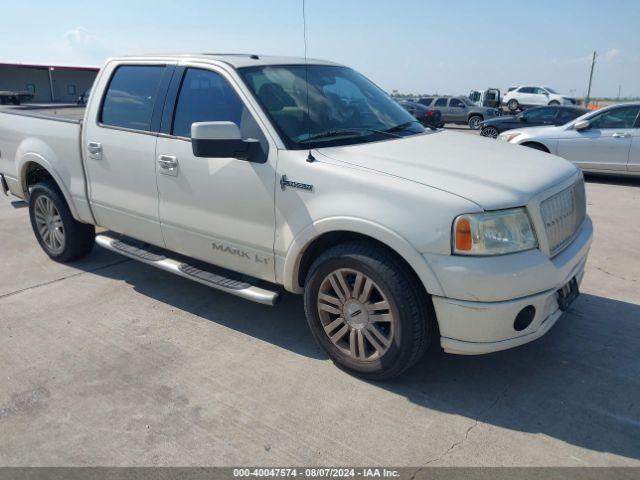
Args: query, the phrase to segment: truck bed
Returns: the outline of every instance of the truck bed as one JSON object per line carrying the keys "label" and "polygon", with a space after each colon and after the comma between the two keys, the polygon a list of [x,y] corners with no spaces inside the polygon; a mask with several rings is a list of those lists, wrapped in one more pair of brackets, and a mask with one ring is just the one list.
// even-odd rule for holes
{"label": "truck bed", "polygon": [[80,142],[82,127],[80,109],[83,113],[84,108],[37,108],[4,107],[0,109],[0,170],[11,193],[21,198],[25,197],[23,186],[18,179],[24,178],[25,172],[35,163],[52,174],[60,187],[75,218],[82,221],[90,221],[92,217],[88,206],[84,173],[84,167],[81,155]]}
{"label": "truck bed", "polygon": [[85,106],[54,105],[37,104],[14,106],[4,105],[0,106],[0,113],[5,113],[17,115],[44,118],[53,120],[57,120],[79,122],[84,118]]}

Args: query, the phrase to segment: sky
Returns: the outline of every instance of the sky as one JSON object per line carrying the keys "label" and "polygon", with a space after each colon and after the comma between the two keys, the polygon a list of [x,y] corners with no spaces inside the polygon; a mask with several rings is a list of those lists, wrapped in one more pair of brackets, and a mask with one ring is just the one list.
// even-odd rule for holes
{"label": "sky", "polygon": [[[592,96],[617,97],[619,85],[623,97],[640,96],[640,0],[498,0],[447,0],[306,0],[308,56],[331,60],[351,66],[388,91],[397,90],[404,93],[466,94],[472,89],[528,84],[548,86],[562,93],[582,96],[586,92],[592,51],[598,54],[593,79]],[[99,66],[105,58],[122,54],[189,52],[234,52],[300,56],[304,54],[302,0],[128,0],[76,1],[64,0],[1,1],[4,22],[0,35],[0,62],[11,62]]]}

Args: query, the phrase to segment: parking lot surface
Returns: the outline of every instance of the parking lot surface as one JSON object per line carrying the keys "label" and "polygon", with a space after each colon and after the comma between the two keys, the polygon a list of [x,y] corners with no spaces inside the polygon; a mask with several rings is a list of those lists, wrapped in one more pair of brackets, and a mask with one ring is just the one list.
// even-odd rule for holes
{"label": "parking lot surface", "polygon": [[588,210],[595,224],[595,238],[580,297],[546,337],[514,350],[478,357],[460,357],[433,351],[402,377],[388,383],[368,383],[336,369],[314,342],[305,322],[301,297],[286,294],[279,307],[266,307],[227,295],[97,248],[87,259],[70,265],[55,264],[39,249],[29,225],[27,208],[0,196],[0,433],[0,465],[21,465],[386,465],[405,466],[442,465],[575,466],[596,465],[640,466],[640,185],[640,181],[593,177],[587,184]]}

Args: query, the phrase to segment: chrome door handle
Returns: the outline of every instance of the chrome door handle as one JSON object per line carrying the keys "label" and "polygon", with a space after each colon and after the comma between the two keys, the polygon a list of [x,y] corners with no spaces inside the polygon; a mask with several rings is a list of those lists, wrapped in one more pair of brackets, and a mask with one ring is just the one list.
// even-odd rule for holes
{"label": "chrome door handle", "polygon": [[87,149],[89,153],[91,158],[95,159],[99,159],[101,158],[102,148],[101,144],[97,142],[89,142],[87,146]]}
{"label": "chrome door handle", "polygon": [[613,138],[626,138],[630,137],[630,134],[628,133],[621,132],[617,132],[612,135]]}
{"label": "chrome door handle", "polygon": [[167,175],[176,176],[178,169],[178,161],[175,156],[165,155],[160,155],[158,161],[160,169],[160,173]]}

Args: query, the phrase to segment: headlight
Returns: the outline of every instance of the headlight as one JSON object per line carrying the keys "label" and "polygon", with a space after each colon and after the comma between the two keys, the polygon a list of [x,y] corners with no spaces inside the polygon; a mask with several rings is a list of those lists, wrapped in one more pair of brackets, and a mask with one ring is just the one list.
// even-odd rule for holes
{"label": "headlight", "polygon": [[498,139],[502,141],[509,142],[521,134],[521,132],[513,131],[515,132],[506,132],[502,134],[499,135]]}
{"label": "headlight", "polygon": [[452,249],[454,254],[467,255],[498,255],[528,250],[536,248],[538,244],[528,215],[524,207],[513,209],[461,215],[454,220]]}

